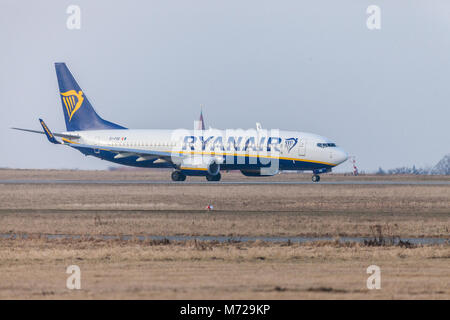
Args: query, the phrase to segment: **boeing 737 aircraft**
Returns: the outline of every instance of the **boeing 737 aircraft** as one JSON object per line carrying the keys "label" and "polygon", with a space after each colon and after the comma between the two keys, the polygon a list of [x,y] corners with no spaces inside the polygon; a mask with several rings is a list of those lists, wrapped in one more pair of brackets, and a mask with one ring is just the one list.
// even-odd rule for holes
{"label": "boeing 737 aircraft", "polygon": [[219,181],[221,177],[220,171],[239,170],[246,176],[264,176],[277,174],[280,170],[309,170],[313,172],[312,181],[319,182],[321,173],[330,172],[332,168],[347,160],[347,153],[330,140],[315,134],[294,131],[264,130],[258,124],[256,129],[242,130],[195,129],[191,130],[128,129],[120,125],[102,119],[96,112],[68,69],[65,63],[55,63],[60,95],[67,131],[53,134],[43,120],[39,118],[43,131],[17,128],[12,129],[45,134],[51,143],[69,146],[80,151],[81,153],[123,165],[152,168],[174,168],[171,177],[173,181],[184,181],[187,176],[205,176],[208,181]]}

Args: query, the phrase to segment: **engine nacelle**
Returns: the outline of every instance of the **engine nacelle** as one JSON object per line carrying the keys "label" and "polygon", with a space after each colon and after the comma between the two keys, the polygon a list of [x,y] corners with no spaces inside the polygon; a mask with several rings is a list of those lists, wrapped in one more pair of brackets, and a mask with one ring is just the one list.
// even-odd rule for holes
{"label": "engine nacelle", "polygon": [[179,167],[184,174],[188,176],[206,176],[208,175],[213,176],[217,175],[220,171],[220,167],[221,159],[211,156],[195,156],[189,157],[183,159]]}
{"label": "engine nacelle", "polygon": [[259,177],[272,176],[278,173],[278,170],[271,170],[268,168],[265,168],[261,169],[256,169],[244,170],[240,170],[243,175],[251,177]]}

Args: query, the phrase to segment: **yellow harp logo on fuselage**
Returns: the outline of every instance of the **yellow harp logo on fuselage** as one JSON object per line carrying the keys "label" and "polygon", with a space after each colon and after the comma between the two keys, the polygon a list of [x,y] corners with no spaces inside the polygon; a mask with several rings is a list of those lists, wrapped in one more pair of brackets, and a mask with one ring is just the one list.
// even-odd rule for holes
{"label": "yellow harp logo on fuselage", "polygon": [[84,100],[83,93],[81,90],[77,93],[75,90],[71,90],[63,93],[61,93],[63,102],[66,108],[67,112],[69,116],[69,121],[71,121],[72,117],[81,106]]}

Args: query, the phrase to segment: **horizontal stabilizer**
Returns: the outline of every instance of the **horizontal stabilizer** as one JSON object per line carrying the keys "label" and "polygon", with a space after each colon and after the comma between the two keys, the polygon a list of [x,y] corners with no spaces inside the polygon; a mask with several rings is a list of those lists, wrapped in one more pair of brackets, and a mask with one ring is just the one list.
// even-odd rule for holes
{"label": "horizontal stabilizer", "polygon": [[[70,139],[77,139],[81,137],[78,135],[72,134],[54,133],[53,134],[54,136],[59,137]],[[12,127],[11,129],[28,132],[42,134],[47,134],[43,131],[41,131],[29,129],[20,128]]]}

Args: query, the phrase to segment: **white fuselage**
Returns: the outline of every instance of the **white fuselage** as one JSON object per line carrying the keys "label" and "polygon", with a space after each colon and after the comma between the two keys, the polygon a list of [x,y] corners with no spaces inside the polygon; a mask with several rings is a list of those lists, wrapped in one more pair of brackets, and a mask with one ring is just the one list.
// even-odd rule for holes
{"label": "white fuselage", "polygon": [[[216,129],[200,130],[191,130],[179,129],[175,130],[139,129],[125,129],[121,130],[72,131],[69,133],[80,135],[79,139],[72,141],[76,143],[98,146],[100,148],[116,147],[140,150],[176,153],[182,155],[210,155],[227,157],[260,158],[267,158],[280,160],[280,170],[287,169],[312,170],[324,167],[331,168],[347,160],[348,154],[327,138],[314,134],[302,132],[274,130],[220,130]],[[223,169],[240,169],[239,160],[235,163],[225,162]],[[151,162],[152,158],[148,158],[148,167],[152,167]],[[127,161],[126,165],[134,165],[132,161]],[[248,168],[249,163],[241,164]],[[142,162],[141,158],[132,160]],[[105,159],[118,162],[110,159]]]}

